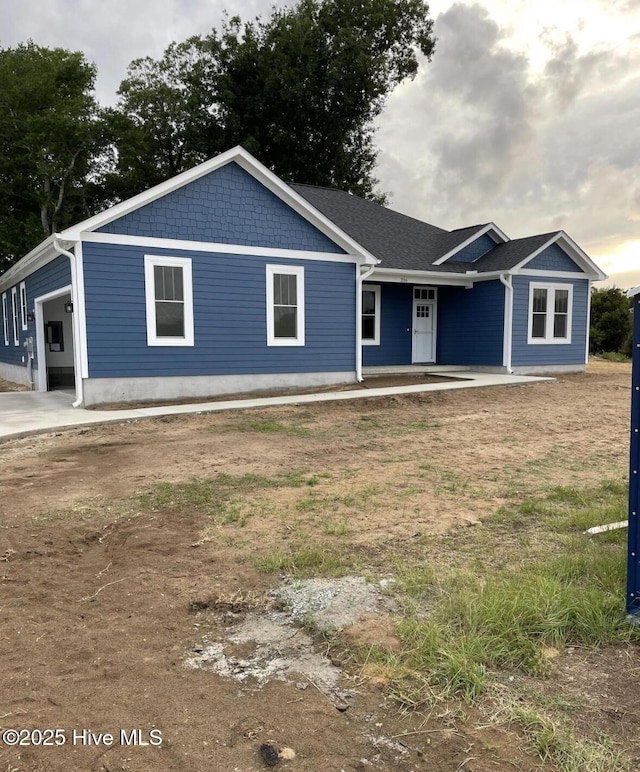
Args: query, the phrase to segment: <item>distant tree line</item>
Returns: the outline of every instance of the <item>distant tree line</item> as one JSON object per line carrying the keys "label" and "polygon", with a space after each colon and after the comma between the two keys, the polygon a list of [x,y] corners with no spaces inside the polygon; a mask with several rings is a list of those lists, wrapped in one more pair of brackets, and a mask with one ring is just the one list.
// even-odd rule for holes
{"label": "distant tree line", "polygon": [[593,289],[591,295],[590,342],[590,352],[596,354],[611,352],[631,356],[632,350],[632,333],[633,321],[632,317],[633,301],[623,290],[615,287]]}
{"label": "distant tree line", "polygon": [[226,18],[219,30],[170,45],[158,61],[148,57],[133,61],[119,89],[117,106],[104,110],[93,96],[97,70],[81,52],[44,48],[30,41],[0,52],[0,273],[50,234],[171,177],[239,143],[285,180],[337,187],[374,200],[385,201],[374,174],[377,153],[374,143],[374,123],[392,89],[418,71],[420,54],[430,60],[435,43],[427,3],[419,0],[301,0],[293,7],[273,10],[268,18],[244,22],[238,17]]}

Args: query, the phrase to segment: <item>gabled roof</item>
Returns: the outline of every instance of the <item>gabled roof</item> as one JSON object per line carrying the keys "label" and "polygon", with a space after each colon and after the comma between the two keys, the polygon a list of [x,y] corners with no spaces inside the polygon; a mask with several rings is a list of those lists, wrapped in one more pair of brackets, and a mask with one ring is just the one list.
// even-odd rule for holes
{"label": "gabled roof", "polygon": [[[552,244],[557,242],[590,278],[603,279],[605,275],[574,241],[562,231],[511,240],[493,223],[471,226],[451,231],[447,231],[425,222],[412,218],[340,190],[296,184],[291,184],[292,188],[373,254],[382,261],[381,269],[465,274],[510,271],[516,272],[541,251]],[[455,260],[456,253],[484,234],[490,234],[499,244],[473,262]]]}

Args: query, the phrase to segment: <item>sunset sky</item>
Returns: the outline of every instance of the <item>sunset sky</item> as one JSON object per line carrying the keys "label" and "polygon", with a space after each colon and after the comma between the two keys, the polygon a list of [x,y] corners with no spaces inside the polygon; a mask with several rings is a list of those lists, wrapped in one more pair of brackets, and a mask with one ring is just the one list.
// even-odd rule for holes
{"label": "sunset sky", "polygon": [[[457,3],[435,0],[430,4],[438,42],[431,64],[425,62],[416,79],[401,86],[393,93],[379,122],[378,135],[380,188],[390,194],[390,207],[447,229],[494,220],[511,238],[564,228],[610,276],[608,282],[624,288],[640,284],[640,2],[633,0],[497,0]],[[117,89],[132,58],[148,55],[158,58],[168,43],[219,26],[223,9],[246,18],[270,12],[272,0],[100,0],[3,0],[0,43],[4,48],[30,39],[41,45],[82,50],[98,67],[97,97],[103,105],[115,103]]]}

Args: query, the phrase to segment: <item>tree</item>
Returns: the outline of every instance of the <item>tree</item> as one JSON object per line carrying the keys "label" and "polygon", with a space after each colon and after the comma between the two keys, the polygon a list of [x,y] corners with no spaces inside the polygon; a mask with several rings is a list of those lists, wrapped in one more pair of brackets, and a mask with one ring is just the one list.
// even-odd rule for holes
{"label": "tree", "polygon": [[624,352],[632,333],[632,301],[621,289],[613,287],[599,289],[593,289],[591,295],[590,346],[591,353],[614,352]]}
{"label": "tree", "polygon": [[93,160],[101,140],[99,110],[92,94],[96,71],[94,65],[85,61],[83,54],[58,48],[48,49],[29,42],[12,49],[0,49],[0,271],[7,268],[46,236],[88,214],[91,207],[89,197],[98,190],[89,191]]}
{"label": "tree", "polygon": [[373,144],[374,121],[394,87],[417,72],[420,53],[429,58],[435,44],[427,4],[419,0],[302,0],[294,8],[274,9],[270,17],[243,24],[237,16],[224,22],[221,31],[170,46],[161,60],[144,59],[133,62],[119,92],[121,99],[112,120],[125,127],[116,143],[121,195],[132,195],[150,183],[166,178],[236,144],[241,144],[285,180],[336,187],[379,200],[374,174],[377,152]]}

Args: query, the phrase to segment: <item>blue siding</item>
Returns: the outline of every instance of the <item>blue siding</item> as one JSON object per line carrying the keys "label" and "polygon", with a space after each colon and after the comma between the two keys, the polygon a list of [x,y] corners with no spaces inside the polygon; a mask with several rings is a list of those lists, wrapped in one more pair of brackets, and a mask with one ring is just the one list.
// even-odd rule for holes
{"label": "blue siding", "polygon": [[229,164],[151,203],[104,226],[100,231],[127,235],[266,247],[340,253],[344,251],[234,162]]}
{"label": "blue siding", "polygon": [[547,271],[558,271],[579,272],[583,273],[583,271],[557,244],[553,244],[523,266],[527,269],[531,269]]}
{"label": "blue siding", "polygon": [[363,345],[363,366],[401,365],[410,364],[412,353],[411,346],[412,340],[410,331],[412,320],[413,286],[405,284],[381,284],[380,345]]}
{"label": "blue siding", "polygon": [[[513,278],[514,292],[512,366],[584,364],[585,360],[589,280],[574,280],[554,278],[517,276]],[[529,284],[533,282],[548,282],[552,284],[573,284],[572,336],[570,344],[528,344],[529,304]]]}
{"label": "blue siding", "polygon": [[[34,301],[39,297],[60,288],[71,284],[71,272],[69,259],[64,256],[60,256],[35,272],[25,279],[28,311],[33,311],[35,307]],[[11,288],[7,289],[7,301],[9,320],[9,346],[4,346],[4,336],[0,332],[0,361],[14,365],[27,366],[21,359],[26,354],[23,344],[27,337],[33,337],[35,343],[36,335],[35,322],[28,322],[28,329],[23,332],[21,324],[19,282],[16,286],[19,320],[19,346],[14,345],[13,340]],[[34,359],[34,368],[37,368],[37,353]]]}
{"label": "blue siding", "polygon": [[452,256],[450,259],[457,262],[472,262],[488,252],[496,246],[496,242],[487,234],[483,234],[469,245]]}
{"label": "blue siding", "polygon": [[504,314],[504,286],[498,281],[477,282],[472,289],[453,287],[441,287],[438,293],[437,364],[476,366],[503,366]]}
{"label": "blue siding", "polygon": [[[282,260],[178,250],[153,250],[152,254],[192,258],[193,277],[195,345],[191,347],[147,347],[144,277],[144,254],[151,254],[150,249],[86,243],[84,247],[89,377],[104,377],[245,374],[254,373],[351,371],[355,370],[355,265],[351,263]],[[306,345],[302,347],[267,347],[266,342],[266,263],[305,266],[305,288]]]}

